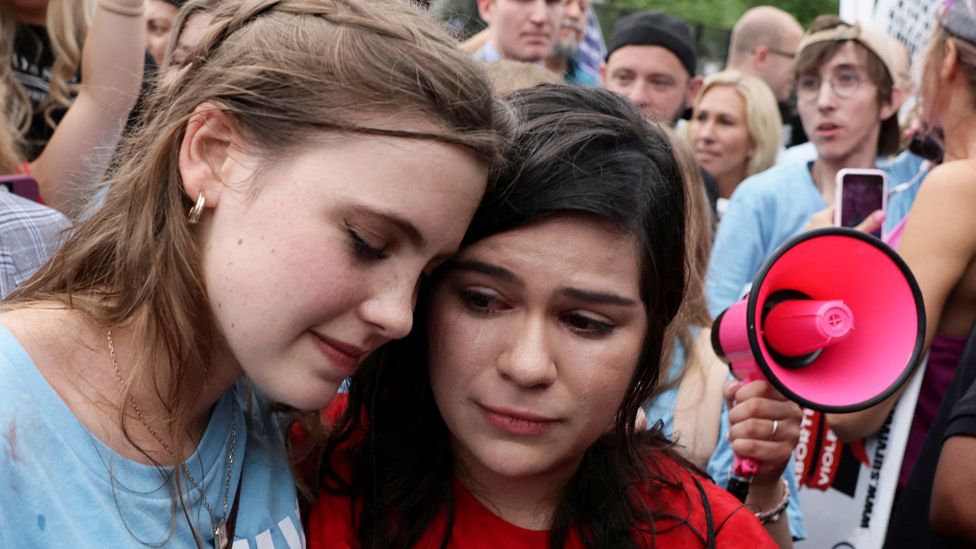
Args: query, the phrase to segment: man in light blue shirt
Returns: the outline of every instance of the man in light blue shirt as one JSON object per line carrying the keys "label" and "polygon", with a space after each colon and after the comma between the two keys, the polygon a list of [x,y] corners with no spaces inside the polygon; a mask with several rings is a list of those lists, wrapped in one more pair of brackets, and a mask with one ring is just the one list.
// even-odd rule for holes
{"label": "man in light blue shirt", "polygon": [[[805,129],[817,151],[817,158],[809,163],[781,165],[746,179],[734,192],[717,234],[706,280],[706,288],[710,313],[716,315],[739,299],[767,257],[784,242],[807,228],[816,213],[826,218],[833,206],[836,173],[843,168],[879,168],[888,172],[890,186],[912,180],[918,171],[922,160],[907,154],[890,163],[878,163],[878,157],[893,154],[899,145],[897,114],[901,91],[895,84],[897,78],[887,36],[870,28],[847,24],[833,16],[821,16],[801,42],[797,56],[797,92],[799,112]],[[883,225],[888,232],[907,214],[919,186],[915,185],[890,197]]]}

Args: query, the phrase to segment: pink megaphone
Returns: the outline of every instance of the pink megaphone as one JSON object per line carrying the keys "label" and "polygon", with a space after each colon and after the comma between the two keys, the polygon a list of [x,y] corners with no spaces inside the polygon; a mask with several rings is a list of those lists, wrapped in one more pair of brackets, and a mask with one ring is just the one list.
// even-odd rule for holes
{"label": "pink megaphone", "polygon": [[[730,367],[735,376],[745,381],[766,379],[789,399],[811,409],[834,413],[852,412],[873,406],[892,395],[908,378],[921,355],[925,332],[925,313],[920,289],[907,265],[889,246],[867,234],[842,227],[814,230],[795,237],[776,250],[761,268],[747,297],[728,308],[714,320],[711,337],[714,350]],[[730,490],[744,501],[750,479],[758,470],[758,462],[736,457]]]}

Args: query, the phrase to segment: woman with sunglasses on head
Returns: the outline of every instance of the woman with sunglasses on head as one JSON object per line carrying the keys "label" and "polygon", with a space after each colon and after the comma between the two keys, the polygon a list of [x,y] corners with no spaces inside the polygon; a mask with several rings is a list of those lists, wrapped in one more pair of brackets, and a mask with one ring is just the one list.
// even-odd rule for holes
{"label": "woman with sunglasses on head", "polygon": [[521,125],[509,158],[511,165],[495,179],[505,192],[479,209],[459,253],[421,291],[416,331],[407,340],[388,346],[352,377],[348,404],[326,447],[318,502],[310,512],[308,536],[310,547],[504,547],[508,548],[607,547],[775,547],[751,512],[688,465],[658,431],[635,432],[634,417],[656,385],[665,331],[682,302],[685,272],[685,190],[668,138],[624,99],[603,90],[548,85],[510,95]]}
{"label": "woman with sunglasses on head", "polygon": [[498,108],[483,73],[437,22],[411,4],[392,0],[246,0],[223,4],[185,71],[155,95],[112,172],[104,206],[83,222],[52,260],[5,303],[0,322],[0,414],[5,429],[0,484],[11,488],[0,493],[0,546],[33,546],[294,546],[302,542],[296,494],[280,424],[281,409],[316,410],[326,405],[364,355],[409,331],[418,280],[455,251],[486,188],[488,170],[500,152],[508,117]]}

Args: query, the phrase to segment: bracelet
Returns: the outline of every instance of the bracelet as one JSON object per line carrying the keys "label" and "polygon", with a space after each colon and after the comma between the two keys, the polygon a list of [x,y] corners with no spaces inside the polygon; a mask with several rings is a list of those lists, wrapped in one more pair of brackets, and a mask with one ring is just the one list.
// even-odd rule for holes
{"label": "bracelet", "polygon": [[142,16],[145,11],[145,7],[144,3],[141,3],[137,6],[123,5],[110,0],[99,0],[98,3],[99,7],[113,13],[124,16]]}
{"label": "bracelet", "polygon": [[769,510],[757,512],[755,514],[758,520],[764,525],[778,520],[786,510],[788,506],[790,491],[788,482],[785,479],[781,479],[781,484],[783,488],[783,495],[781,499],[775,507]]}

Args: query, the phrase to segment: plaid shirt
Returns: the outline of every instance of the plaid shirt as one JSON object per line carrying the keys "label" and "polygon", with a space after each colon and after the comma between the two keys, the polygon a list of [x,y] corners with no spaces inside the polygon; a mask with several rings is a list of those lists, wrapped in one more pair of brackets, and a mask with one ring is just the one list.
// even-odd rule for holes
{"label": "plaid shirt", "polygon": [[70,225],[67,219],[59,212],[15,195],[0,189],[0,298],[4,298],[17,286],[25,281],[46,262],[62,243],[65,231]]}

